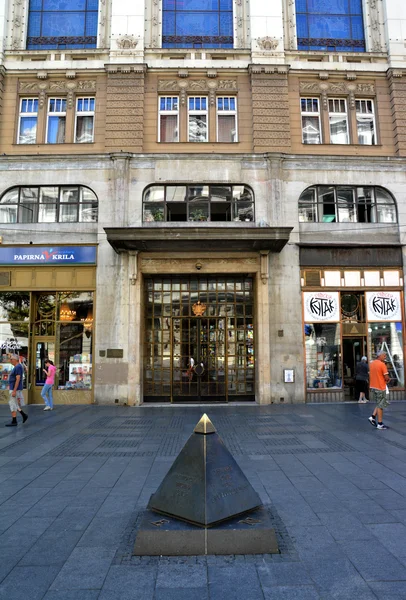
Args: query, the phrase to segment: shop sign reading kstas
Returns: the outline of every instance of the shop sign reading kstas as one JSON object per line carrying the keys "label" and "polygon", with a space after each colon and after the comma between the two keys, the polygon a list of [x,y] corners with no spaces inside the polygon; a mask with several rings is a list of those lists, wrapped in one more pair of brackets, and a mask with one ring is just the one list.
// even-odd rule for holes
{"label": "shop sign reading kstas", "polygon": [[380,322],[385,321],[402,321],[402,316],[400,295],[400,291],[387,292],[377,291],[375,292],[366,292],[366,298],[368,321]]}
{"label": "shop sign reading kstas", "polygon": [[318,322],[338,322],[340,318],[339,303],[339,292],[304,292],[304,320],[309,323]]}

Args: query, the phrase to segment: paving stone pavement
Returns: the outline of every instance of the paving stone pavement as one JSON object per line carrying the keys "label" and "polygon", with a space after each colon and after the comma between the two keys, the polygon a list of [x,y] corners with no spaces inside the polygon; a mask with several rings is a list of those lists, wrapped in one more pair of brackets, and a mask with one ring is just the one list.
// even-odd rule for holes
{"label": "paving stone pavement", "polygon": [[[59,406],[52,412],[43,412],[39,406],[28,406],[29,422],[12,429],[1,426],[9,420],[8,406],[0,405],[0,600],[189,600],[194,598],[216,600],[406,600],[406,402],[397,402],[384,412],[389,430],[377,431],[369,423],[370,406],[354,404],[253,406],[153,406],[137,407]],[[158,486],[204,411],[208,413],[224,441],[271,512],[281,551],[279,555],[185,557],[135,557],[131,554],[139,515]]]}

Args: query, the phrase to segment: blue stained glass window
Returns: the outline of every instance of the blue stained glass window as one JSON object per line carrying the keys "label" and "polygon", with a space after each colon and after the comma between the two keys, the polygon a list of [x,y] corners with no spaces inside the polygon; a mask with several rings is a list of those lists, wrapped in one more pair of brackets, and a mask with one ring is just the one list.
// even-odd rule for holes
{"label": "blue stained glass window", "polygon": [[163,13],[162,46],[168,48],[233,48],[233,0],[163,0]]}
{"label": "blue stained glass window", "polygon": [[359,52],[365,52],[365,40],[362,10],[362,0],[296,0],[296,17],[298,50],[346,51]]}
{"label": "blue stained glass window", "polygon": [[29,7],[27,49],[72,49],[95,48],[97,44],[98,10],[98,0],[30,0]]}

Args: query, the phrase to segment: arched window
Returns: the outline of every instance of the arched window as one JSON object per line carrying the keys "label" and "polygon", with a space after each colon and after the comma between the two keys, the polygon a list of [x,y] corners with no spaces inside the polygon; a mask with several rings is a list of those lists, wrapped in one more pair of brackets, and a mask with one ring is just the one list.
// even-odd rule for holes
{"label": "arched window", "polygon": [[46,49],[73,49],[96,48],[97,44],[98,9],[98,0],[30,0],[29,5],[28,31],[27,38],[27,49],[41,50]]}
{"label": "arched window", "polygon": [[233,48],[233,0],[163,0],[163,13],[162,46],[166,48]]}
{"label": "arched window", "polygon": [[297,41],[299,50],[340,51],[361,52],[365,51],[365,41],[362,8],[362,0],[296,0],[296,11]]}
{"label": "arched window", "polygon": [[254,198],[252,190],[248,186],[241,184],[228,185],[218,184],[196,184],[189,186],[182,184],[172,184],[170,185],[154,185],[144,189],[143,202],[143,222],[175,221],[180,222],[188,221],[193,222],[221,222],[226,221],[249,222],[254,220]]}
{"label": "arched window", "polygon": [[348,223],[397,223],[397,210],[395,201],[392,195],[382,187],[362,186],[313,186],[306,189],[299,198],[299,222],[316,222],[331,223],[335,222]]}
{"label": "arched window", "polygon": [[98,218],[98,199],[94,192],[89,188],[82,186],[35,186],[25,187],[21,186],[9,189],[0,197],[0,224],[9,223],[63,223],[96,222]]}

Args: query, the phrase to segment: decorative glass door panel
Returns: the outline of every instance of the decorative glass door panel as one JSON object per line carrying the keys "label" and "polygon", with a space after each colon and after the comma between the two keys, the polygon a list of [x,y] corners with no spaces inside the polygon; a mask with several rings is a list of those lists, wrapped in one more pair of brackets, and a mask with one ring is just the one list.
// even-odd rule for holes
{"label": "decorative glass door panel", "polygon": [[144,355],[144,401],[202,401],[255,400],[255,362],[254,347],[253,282],[252,277],[195,277],[153,277],[146,282],[146,329]]}

